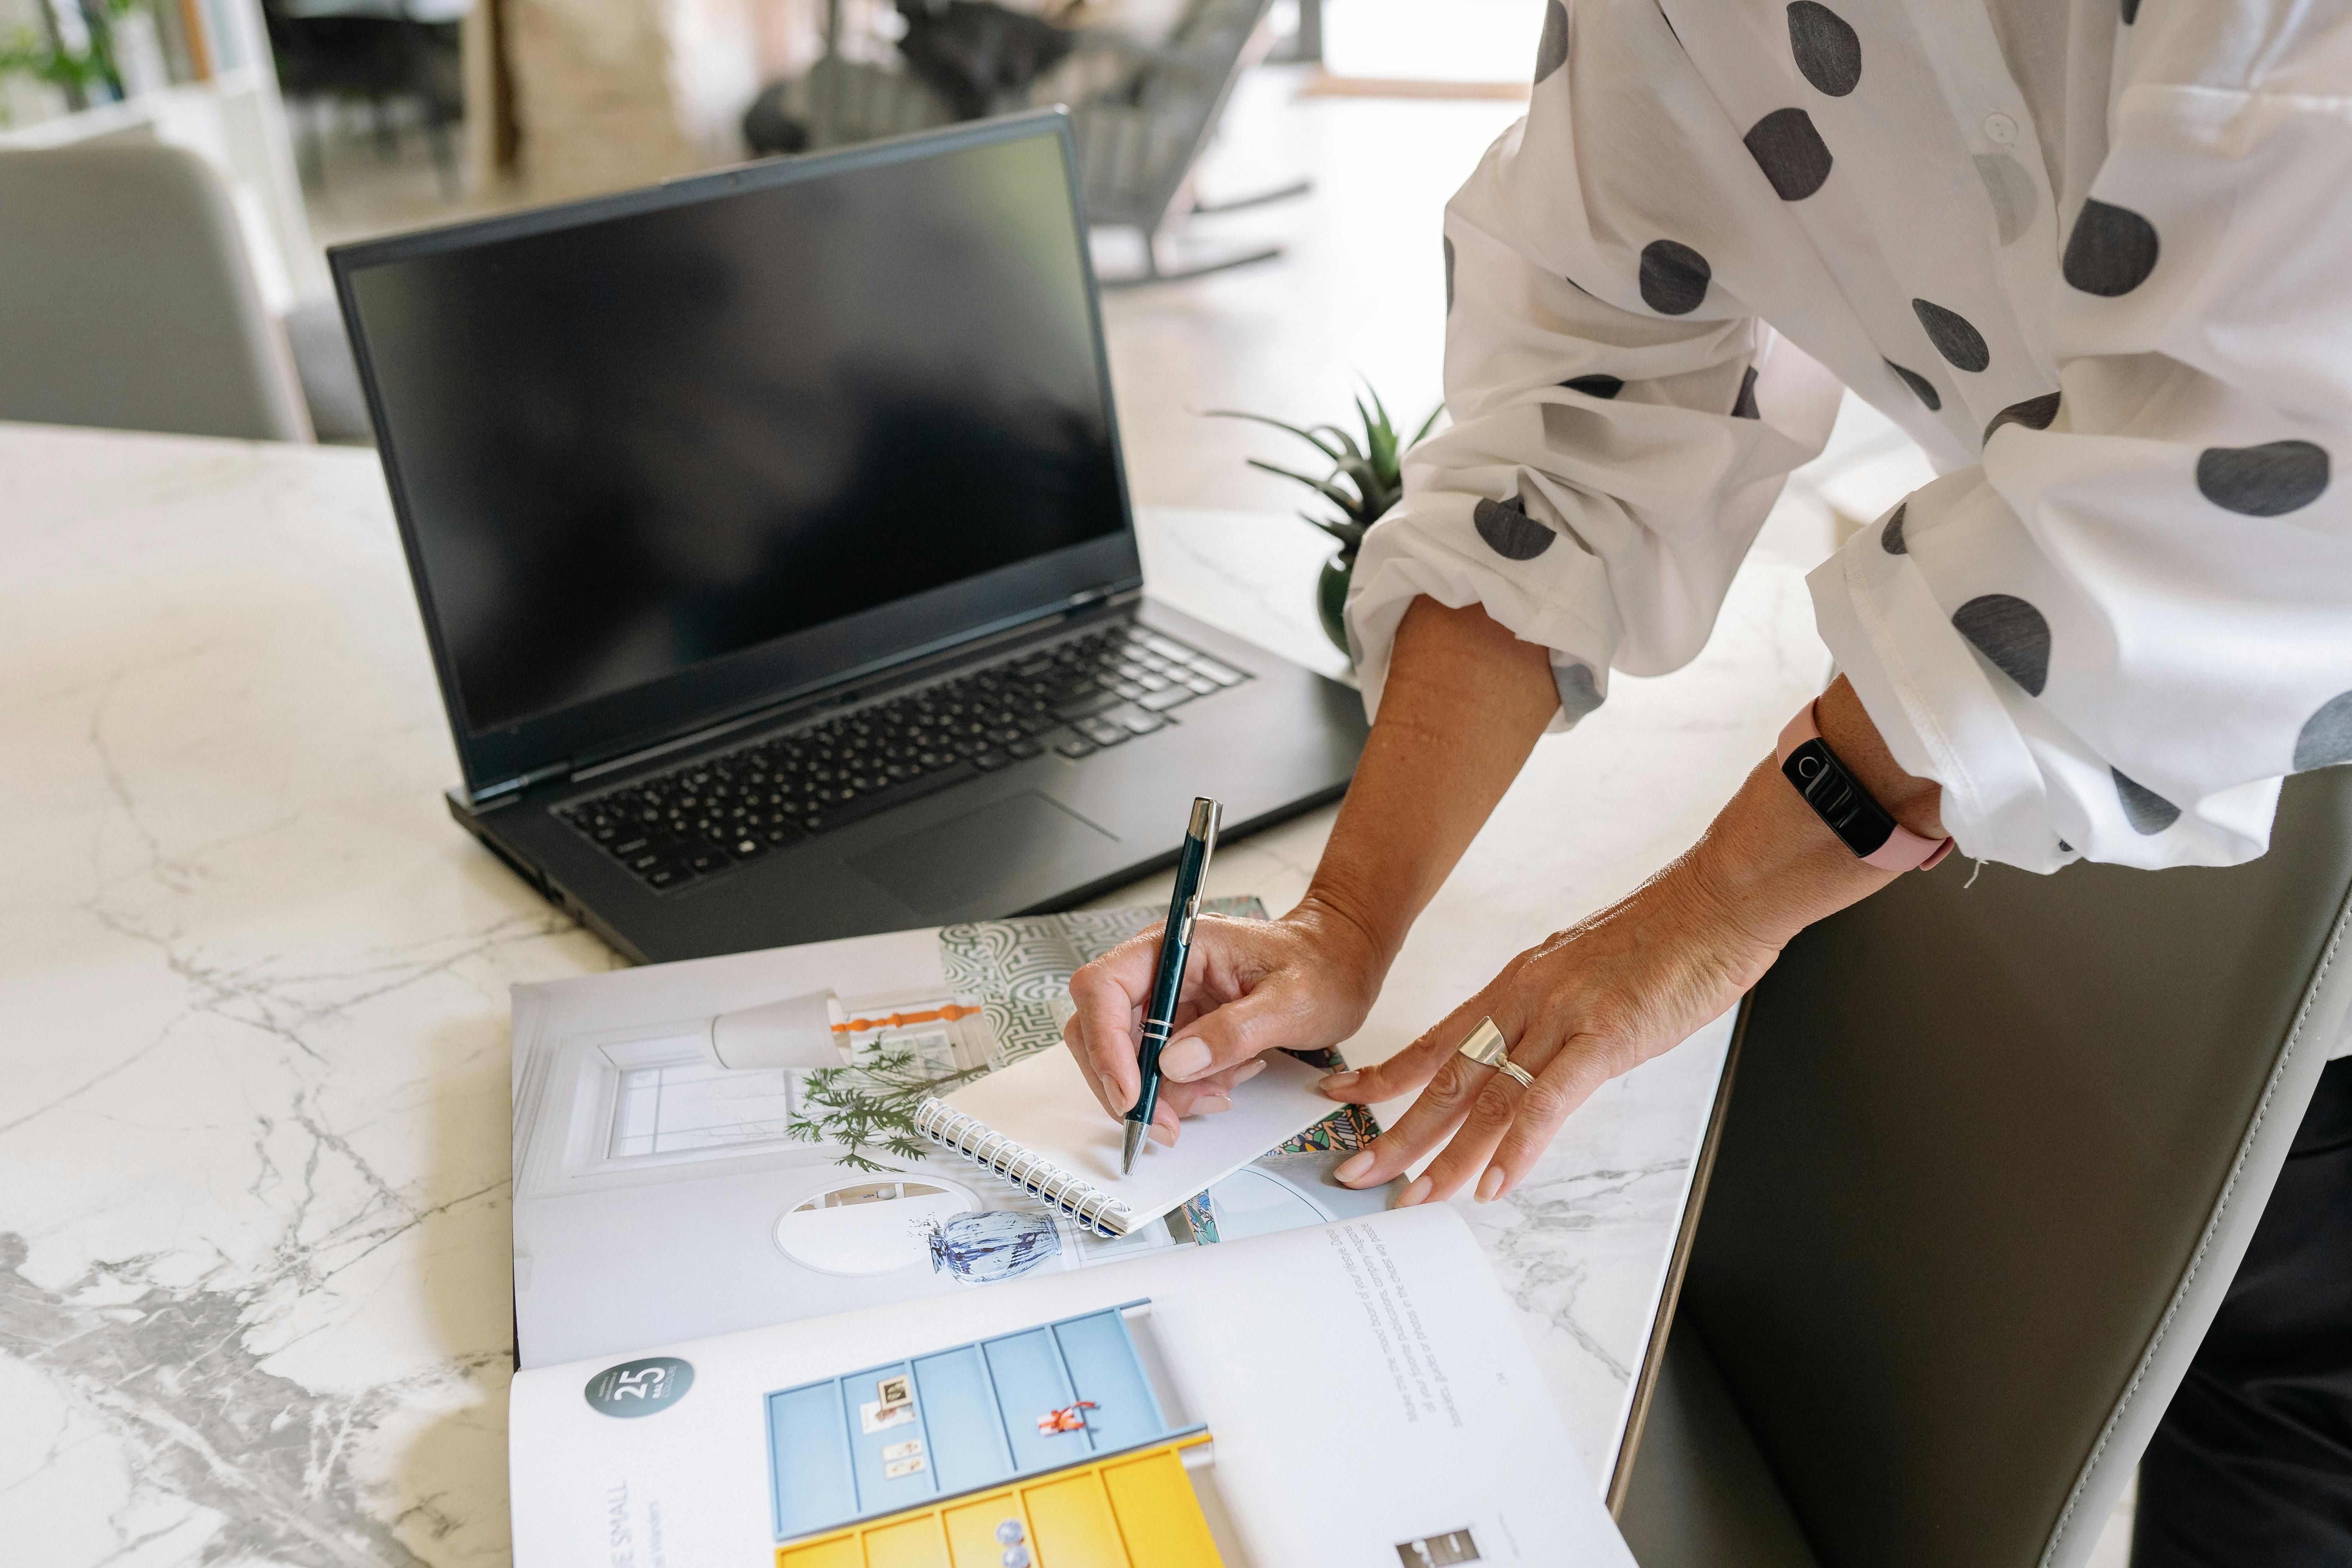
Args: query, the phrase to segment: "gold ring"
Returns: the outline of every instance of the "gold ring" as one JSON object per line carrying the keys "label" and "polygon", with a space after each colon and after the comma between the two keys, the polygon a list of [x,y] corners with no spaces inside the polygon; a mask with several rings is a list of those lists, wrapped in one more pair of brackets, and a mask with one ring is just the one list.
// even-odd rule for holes
{"label": "gold ring", "polygon": [[1490,1016],[1483,1019],[1457,1048],[1459,1054],[1475,1062],[1494,1068],[1514,1079],[1524,1089],[1533,1088],[1533,1079],[1525,1068],[1510,1059],[1500,1031]]}

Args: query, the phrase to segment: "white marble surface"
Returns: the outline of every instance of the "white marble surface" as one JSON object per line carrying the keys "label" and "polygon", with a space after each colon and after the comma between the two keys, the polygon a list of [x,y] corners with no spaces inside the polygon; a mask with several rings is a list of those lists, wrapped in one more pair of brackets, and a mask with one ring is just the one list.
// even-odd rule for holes
{"label": "white marble surface", "polygon": [[[503,1401],[509,1364],[507,985],[614,963],[447,821],[437,795],[456,772],[373,454],[0,425],[0,813],[14,831],[0,937],[0,1559],[36,1564],[456,1564],[505,1561]],[[1817,510],[1792,502],[1759,548],[1706,655],[1670,681],[1618,680],[1611,704],[1570,737],[1547,742],[1423,922],[1355,1052],[1369,1058],[1399,1047],[1522,945],[1629,889],[1686,844],[1822,672],[1799,574],[1826,531]],[[1613,1086],[1574,1120],[1536,1182],[1474,1214],[1598,1475],[1605,1469],[1715,1064],[1686,1048]],[[1149,570],[1170,599],[1283,648],[1317,653],[1309,593],[1319,536],[1274,518],[1150,514]],[[1318,812],[1221,853],[1212,890],[1258,892],[1277,908],[1302,887],[1330,817]]]}

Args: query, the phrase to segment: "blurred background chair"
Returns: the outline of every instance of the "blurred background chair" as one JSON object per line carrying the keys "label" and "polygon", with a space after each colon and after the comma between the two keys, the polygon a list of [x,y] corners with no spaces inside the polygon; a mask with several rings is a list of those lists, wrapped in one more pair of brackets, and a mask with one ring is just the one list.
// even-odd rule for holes
{"label": "blurred background chair", "polygon": [[365,104],[371,116],[379,156],[388,161],[397,154],[401,114],[413,110],[421,123],[445,195],[455,198],[460,186],[457,150],[453,130],[463,110],[458,31],[474,0],[263,0],[263,9],[282,94],[309,110],[305,132],[299,140],[309,180],[323,185],[327,175],[320,118],[345,103]]}
{"label": "blurred background chair", "polygon": [[308,440],[311,430],[289,355],[255,284],[235,207],[215,171],[199,156],[177,147],[134,142],[0,153],[0,419],[293,441]]}
{"label": "blurred background chair", "polygon": [[1194,214],[1233,210],[1305,195],[1310,186],[1304,181],[1211,205],[1199,200],[1193,178],[1242,71],[1260,58],[1270,41],[1263,26],[1273,0],[1193,0],[1170,38],[1160,47],[1138,53],[1120,81],[1071,106],[1089,221],[1097,226],[1131,228],[1142,237],[1144,262],[1140,274],[1103,279],[1111,287],[1181,279],[1279,257],[1279,246],[1164,268],[1162,252],[1183,219]]}
{"label": "blurred background chair", "polygon": [[2266,857],[2238,868],[2146,872],[2083,863],[2047,878],[1959,862],[1897,884],[1799,936],[1753,994],[1742,1026],[1727,1112],[1646,1419],[1621,1479],[1621,1524],[1642,1568],[2075,1568],[2088,1554],[2231,1281],[2343,1021],[2352,978],[2336,958],[2352,891],[2352,767],[2290,778]]}

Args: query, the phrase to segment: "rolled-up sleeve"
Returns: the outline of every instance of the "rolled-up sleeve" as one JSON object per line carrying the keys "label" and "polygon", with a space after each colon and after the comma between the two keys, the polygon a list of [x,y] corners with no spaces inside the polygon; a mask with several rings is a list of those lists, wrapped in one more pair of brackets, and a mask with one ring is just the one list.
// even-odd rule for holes
{"label": "rolled-up sleeve", "polygon": [[[1402,500],[1365,539],[1348,604],[1351,651],[1369,706],[1377,712],[1396,628],[1416,595],[1457,607],[1476,604],[1517,637],[1549,649],[1565,728],[1602,702],[1612,668],[1643,675],[1677,668],[1703,647],[1733,574],[1790,469],[1819,452],[1833,422],[1840,388],[1826,372],[1768,328],[1711,273],[1706,254],[1741,242],[1741,224],[1786,225],[1752,166],[1725,189],[1680,142],[1670,99],[1691,68],[1655,13],[1629,31],[1604,16],[1586,31],[1571,68],[1564,39],[1522,122],[1494,146],[1445,212],[1448,330],[1444,390],[1452,425],[1407,458]],[[1645,185],[1674,199],[1651,205]]]}
{"label": "rolled-up sleeve", "polygon": [[1854,540],[1811,576],[1820,630],[1901,763],[1943,785],[1943,818],[1964,853],[2045,871],[2077,857],[2143,867],[2234,864],[2263,853],[2282,775],[2352,760],[2352,489],[2338,469],[2352,440],[2352,63],[2345,47],[2266,58],[2259,90],[2177,79],[2211,72],[2217,45],[2159,33],[2137,41],[2114,101],[2111,150],[2072,224],[2051,319],[2056,384],[1990,424],[1979,465],[1945,474]]}

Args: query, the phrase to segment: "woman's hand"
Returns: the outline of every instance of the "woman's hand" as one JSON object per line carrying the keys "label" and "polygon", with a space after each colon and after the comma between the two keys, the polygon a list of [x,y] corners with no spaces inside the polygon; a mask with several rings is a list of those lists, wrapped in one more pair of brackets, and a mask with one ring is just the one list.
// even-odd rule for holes
{"label": "woman's hand", "polygon": [[[1487,1202],[1523,1181],[1567,1117],[1607,1080],[1670,1048],[1733,1005],[1769,966],[1779,951],[1671,870],[1625,900],[1517,956],[1489,984],[1403,1050],[1375,1067],[1327,1078],[1320,1088],[1335,1099],[1365,1104],[1422,1092],[1384,1134],[1335,1173],[1345,1185],[1363,1187],[1391,1181],[1450,1134],[1451,1140],[1399,1201],[1405,1205],[1449,1197],[1475,1182],[1477,1199]],[[1535,1077],[1531,1088],[1459,1055],[1456,1048],[1484,1017],[1493,1017],[1513,1061]]]}
{"label": "woman's hand", "polygon": [[[1604,1082],[1678,1043],[1729,1006],[1763,974],[1798,930],[1884,887],[1896,876],[1857,860],[1768,760],[1758,766],[1693,849],[1625,900],[1517,957],[1488,986],[1396,1056],[1368,1070],[1333,1075],[1320,1086],[1331,1098],[1366,1104],[1422,1091],[1388,1132],[1334,1173],[1357,1188],[1391,1180],[1442,1142],[1452,1139],[1402,1198],[1406,1205],[1449,1197],[1474,1181],[1477,1198],[1489,1201],[1523,1181],[1566,1117]],[[1901,772],[1843,678],[1822,698],[1816,714],[1832,747],[1872,794],[1922,837],[1942,837],[1937,786]],[[1485,1016],[1495,1019],[1512,1061],[1535,1078],[1530,1088],[1458,1055],[1460,1044]]]}
{"label": "woman's hand", "polygon": [[[1200,915],[1170,1044],[1161,1051],[1162,1083],[1150,1135],[1165,1145],[1176,1142],[1180,1117],[1228,1110],[1232,1089],[1264,1068],[1255,1058],[1267,1050],[1327,1048],[1353,1034],[1367,1014],[1385,972],[1387,957],[1362,929],[1311,897],[1288,914],[1273,921]],[[1064,1035],[1098,1100],[1112,1117],[1123,1117],[1140,1091],[1137,1047],[1159,947],[1160,930],[1154,927],[1079,970],[1070,984],[1076,1010]]]}

